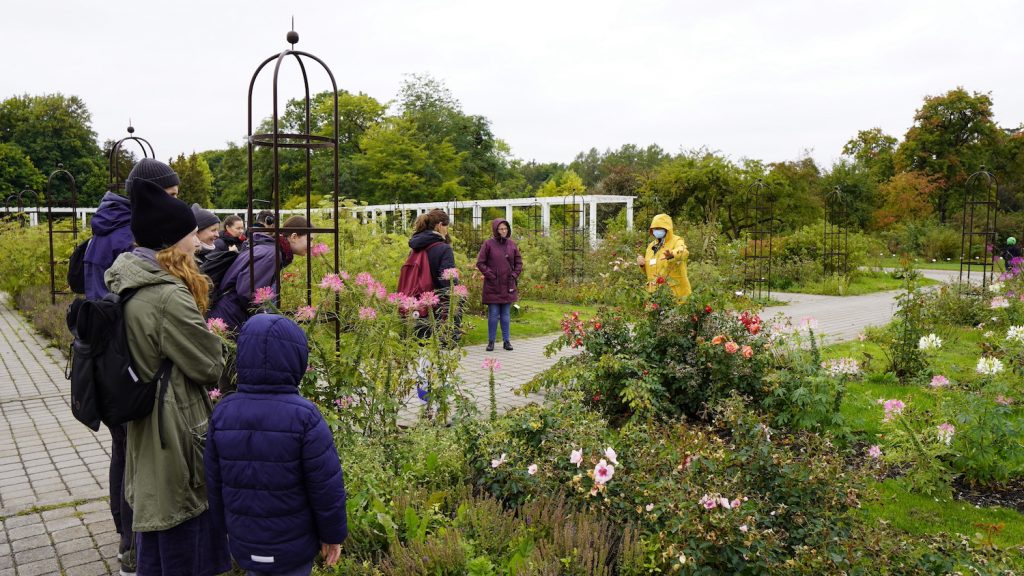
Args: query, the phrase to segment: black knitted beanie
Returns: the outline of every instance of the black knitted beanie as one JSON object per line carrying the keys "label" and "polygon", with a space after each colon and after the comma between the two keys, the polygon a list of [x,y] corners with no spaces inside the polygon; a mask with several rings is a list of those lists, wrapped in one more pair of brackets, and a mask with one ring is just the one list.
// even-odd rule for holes
{"label": "black knitted beanie", "polygon": [[165,189],[173,186],[180,185],[180,179],[174,170],[169,166],[158,160],[150,158],[142,158],[133,168],[130,172],[126,181],[126,192],[130,197],[133,187],[133,181],[137,178],[151,181],[156,184]]}
{"label": "black knitted beanie", "polygon": [[136,177],[133,181],[132,191],[130,195],[131,209],[131,222],[130,227],[138,246],[159,250],[172,246],[197,228],[197,222],[192,210],[187,204],[169,195],[160,183]]}

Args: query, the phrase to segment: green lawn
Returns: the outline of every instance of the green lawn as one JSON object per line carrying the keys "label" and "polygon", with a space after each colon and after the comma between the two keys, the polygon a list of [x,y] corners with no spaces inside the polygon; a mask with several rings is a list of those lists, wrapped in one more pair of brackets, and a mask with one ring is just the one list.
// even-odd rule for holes
{"label": "green lawn", "polygon": [[[852,281],[847,284],[838,282],[834,279],[819,280],[811,282],[795,284],[777,291],[784,292],[825,295],[835,295],[848,296],[868,294],[882,291],[897,290],[904,288],[905,284],[903,280],[896,278],[885,272],[862,272],[854,276]],[[918,281],[919,285],[927,285],[938,284],[933,280],[923,278]]]}
{"label": "green lawn", "polygon": [[[922,257],[914,257],[911,262],[915,268],[924,269],[951,270],[960,270],[959,258],[941,259],[930,259]],[[902,267],[902,263],[899,257],[886,256],[884,257],[876,257],[868,259],[867,265],[874,268],[898,268]],[[995,265],[1000,273],[1004,270],[1001,261]]]}
{"label": "green lawn", "polygon": [[[1024,514],[1002,507],[977,508],[970,503],[959,501],[942,501],[910,492],[902,480],[898,478],[869,484],[870,495],[864,503],[863,510],[869,517],[889,523],[912,534],[959,533],[973,537],[987,531],[978,524],[991,525],[1003,524],[1001,531],[992,533],[993,542],[1000,547],[1024,546]],[[844,420],[854,434],[868,444],[876,443],[881,432],[882,409],[877,403],[878,399],[900,399],[920,409],[929,410],[937,408],[942,396],[956,398],[963,396],[955,387],[938,391],[930,389],[926,382],[904,385],[891,378],[879,376],[884,370],[887,360],[880,346],[873,342],[854,341],[829,346],[822,351],[826,358],[851,357],[858,359],[869,376],[848,385],[841,409]],[[941,350],[930,361],[934,373],[945,375],[955,384],[975,379],[974,368],[980,353],[980,335],[977,330],[955,327],[939,331],[944,343]],[[982,536],[977,536],[976,543],[982,543]]]}
{"label": "green lawn", "polygon": [[[513,308],[511,320],[511,336],[513,344],[516,340],[560,332],[560,324],[563,314],[578,310],[585,317],[592,317],[596,312],[597,308],[593,306],[584,306],[542,301],[524,300],[518,303],[520,307],[518,312]],[[487,342],[487,320],[486,315],[466,315],[463,320],[466,331],[462,339],[463,345],[483,344]],[[500,340],[501,336],[499,326],[497,339]]]}

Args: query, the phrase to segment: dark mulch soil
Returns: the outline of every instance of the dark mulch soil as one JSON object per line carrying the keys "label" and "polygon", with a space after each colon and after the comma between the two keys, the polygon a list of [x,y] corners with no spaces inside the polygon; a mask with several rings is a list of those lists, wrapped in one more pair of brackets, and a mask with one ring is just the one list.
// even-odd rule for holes
{"label": "dark mulch soil", "polygon": [[1011,480],[1008,484],[994,488],[978,487],[972,487],[965,483],[962,477],[957,477],[953,483],[953,492],[956,499],[966,501],[977,506],[1001,506],[1017,510],[1019,512],[1024,513],[1024,479]]}

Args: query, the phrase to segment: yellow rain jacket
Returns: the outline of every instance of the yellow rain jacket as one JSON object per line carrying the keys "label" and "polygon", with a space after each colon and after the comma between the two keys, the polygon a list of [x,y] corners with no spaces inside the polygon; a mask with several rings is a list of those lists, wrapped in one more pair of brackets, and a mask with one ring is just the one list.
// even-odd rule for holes
{"label": "yellow rain jacket", "polygon": [[[691,293],[691,287],[687,275],[687,266],[688,250],[684,240],[675,234],[671,217],[666,214],[658,214],[652,220],[649,231],[655,228],[663,228],[668,231],[660,246],[657,238],[648,245],[645,256],[643,267],[648,280],[647,285],[648,291],[653,292],[659,287],[658,279],[663,278],[680,302]],[[668,252],[672,252],[673,258],[665,258]]]}

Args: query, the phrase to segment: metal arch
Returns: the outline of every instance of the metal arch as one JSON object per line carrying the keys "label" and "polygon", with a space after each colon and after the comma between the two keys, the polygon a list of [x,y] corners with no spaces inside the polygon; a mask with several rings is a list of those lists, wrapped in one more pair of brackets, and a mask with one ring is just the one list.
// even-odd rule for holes
{"label": "metal arch", "polygon": [[5,215],[10,213],[12,199],[16,209],[16,213],[22,228],[26,227],[25,216],[24,194],[30,193],[34,196],[35,211],[31,213],[35,213],[38,218],[39,210],[39,194],[34,190],[30,188],[26,188],[18,192],[12,193],[6,197],[4,201],[5,207]]}
{"label": "metal arch", "polygon": [[585,210],[582,199],[575,192],[570,196],[563,196],[562,249],[562,268],[563,274],[567,274],[571,285],[578,284],[582,276],[584,245],[586,233],[585,226]]}
{"label": "metal arch", "polygon": [[[251,227],[251,232],[271,233],[276,240],[280,233],[280,213],[281,197],[279,153],[281,149],[297,148],[306,150],[305,190],[306,194],[306,218],[311,226],[294,230],[307,234],[307,249],[311,248],[311,233],[330,233],[333,237],[334,270],[339,271],[341,265],[339,225],[339,113],[337,96],[338,90],[336,79],[324,61],[312,54],[294,49],[294,45],[298,42],[298,35],[292,30],[286,37],[292,47],[267,58],[258,65],[250,80],[248,92],[248,120],[247,143],[248,170],[247,203],[247,223],[253,224],[254,189],[253,184],[253,158],[255,146],[271,147],[273,168],[271,187],[274,222],[270,227]],[[279,74],[282,62],[289,56],[294,57],[301,71],[304,86],[305,134],[280,133],[279,90]],[[333,153],[333,176],[331,184],[333,201],[332,228],[312,228],[311,184],[311,154],[313,149],[331,149]],[[325,71],[331,82],[333,99],[333,138],[310,134],[310,96],[309,83],[304,58],[314,61]],[[275,62],[272,87],[272,134],[256,134],[253,130],[253,94],[256,81],[262,71],[271,62]],[[334,312],[331,318],[335,329],[335,347],[340,350],[340,296],[335,295]],[[306,304],[312,305],[312,259],[307,257],[306,268]],[[281,294],[281,264],[279,251],[275,250],[275,265],[274,284],[277,293]],[[254,262],[250,261],[249,269],[251,290],[255,290],[255,275]]]}
{"label": "metal arch", "polygon": [[118,156],[123,144],[130,142],[136,143],[140,148],[144,158],[156,158],[155,152],[150,142],[143,138],[134,136],[134,127],[129,125],[127,129],[129,136],[123,138],[117,141],[112,147],[108,157],[108,190],[117,193],[125,188],[125,180],[121,178]]}
{"label": "metal arch", "polygon": [[[56,295],[72,294],[67,290],[58,290],[56,282],[56,262],[54,250],[54,234],[71,234],[73,242],[78,240],[78,212],[77,187],[75,179],[71,173],[63,168],[63,164],[58,164],[58,168],[48,176],[46,189],[44,196],[46,203],[48,230],[49,258],[51,304],[56,304]],[[54,197],[53,184],[56,177],[61,177],[68,181],[71,191],[71,230],[54,230],[52,209],[54,205]]]}
{"label": "metal arch", "polygon": [[981,165],[978,171],[970,175],[964,185],[964,195],[961,238],[960,271],[958,281],[958,291],[962,292],[969,287],[972,270],[980,268],[982,290],[993,281],[996,234],[997,208],[996,199],[997,182],[993,174],[987,171],[985,166]]}
{"label": "metal arch", "polygon": [[753,225],[749,230],[748,244],[744,249],[744,288],[749,296],[756,299],[771,299],[771,278],[774,211],[774,199],[766,193],[766,187],[762,179],[758,178],[747,189],[748,195],[753,199],[748,204],[748,210],[753,220]]}
{"label": "metal arch", "polygon": [[826,280],[828,276],[846,277],[849,271],[848,266],[849,247],[848,242],[848,211],[846,195],[842,191],[841,186],[837,185],[825,193],[825,211],[823,257],[823,273]]}

